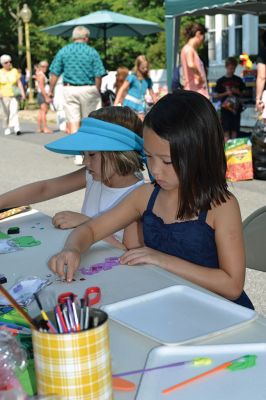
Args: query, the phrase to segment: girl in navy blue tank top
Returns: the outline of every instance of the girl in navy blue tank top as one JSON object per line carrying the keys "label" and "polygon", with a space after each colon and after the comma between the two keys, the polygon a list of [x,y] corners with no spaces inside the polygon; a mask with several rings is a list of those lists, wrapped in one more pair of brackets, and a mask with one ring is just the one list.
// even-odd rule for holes
{"label": "girl in navy blue tank top", "polygon": [[142,220],[144,246],[136,249],[130,249],[121,258],[121,263],[130,265],[145,264],[153,264],[178,275],[241,305],[253,308],[251,301],[243,290],[245,275],[245,255],[240,211],[237,200],[228,190],[225,177],[226,169],[223,132],[216,112],[209,100],[195,92],[181,90],[165,96],[157,102],[146,116],[144,122],[144,147],[150,172],[154,178],[154,183],[144,185],[131,193],[115,208],[101,216],[75,229],[67,240],[64,250],[52,258],[49,263],[51,269],[60,275],[64,275],[64,265],[68,266],[68,278],[72,279],[74,273],[79,266],[80,256],[90,245],[137,220]]}

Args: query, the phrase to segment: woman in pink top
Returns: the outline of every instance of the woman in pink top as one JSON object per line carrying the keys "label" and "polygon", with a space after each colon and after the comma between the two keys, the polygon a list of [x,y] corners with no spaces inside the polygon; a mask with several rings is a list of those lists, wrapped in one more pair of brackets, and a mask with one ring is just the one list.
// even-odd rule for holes
{"label": "woman in pink top", "polygon": [[205,34],[207,30],[202,24],[198,23],[192,23],[186,27],[185,32],[187,39],[186,45],[182,48],[181,53],[181,64],[183,69],[184,89],[187,90],[191,90],[200,93],[206,97],[209,98],[207,82],[206,75],[203,64],[197,52],[197,50],[203,42]]}

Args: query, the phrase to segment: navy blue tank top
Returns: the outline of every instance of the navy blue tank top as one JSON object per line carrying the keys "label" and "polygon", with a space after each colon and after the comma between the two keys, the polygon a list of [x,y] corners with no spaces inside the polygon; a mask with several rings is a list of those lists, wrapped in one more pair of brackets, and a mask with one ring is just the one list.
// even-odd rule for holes
{"label": "navy blue tank top", "polygon": [[[154,190],[149,200],[147,208],[143,214],[142,220],[143,226],[144,242],[146,246],[173,256],[181,258],[192,263],[211,268],[219,268],[219,264],[215,239],[215,233],[213,228],[206,223],[207,211],[200,212],[198,219],[167,224],[159,217],[154,214],[152,210],[158,194],[160,190],[160,186],[156,185]],[[254,308],[250,300],[244,291],[243,291],[240,297],[233,302],[252,309]]]}

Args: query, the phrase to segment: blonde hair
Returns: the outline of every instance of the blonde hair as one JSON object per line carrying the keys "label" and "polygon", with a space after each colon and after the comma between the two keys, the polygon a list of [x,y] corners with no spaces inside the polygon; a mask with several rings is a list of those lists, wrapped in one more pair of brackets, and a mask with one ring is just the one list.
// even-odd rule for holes
{"label": "blonde hair", "polygon": [[[119,176],[125,176],[131,174],[136,174],[144,169],[142,157],[138,151],[133,150],[131,151],[101,151],[101,173],[103,182],[108,182],[108,168],[110,165]],[[90,113],[89,117],[120,125],[132,131],[139,136],[142,137],[142,122],[136,114],[128,107],[119,107],[112,106],[108,107],[105,107]]]}
{"label": "blonde hair", "polygon": [[90,34],[90,30],[83,26],[78,26],[74,28],[72,32],[72,39],[75,40],[89,38]]}
{"label": "blonde hair", "polygon": [[115,88],[117,92],[118,91],[120,87],[121,87],[129,73],[129,69],[127,67],[121,66],[122,67],[118,67],[116,73],[116,80],[114,85],[114,89]]}
{"label": "blonde hair", "polygon": [[148,65],[148,71],[144,75],[146,78],[149,77],[149,62],[146,56],[144,55],[140,55],[135,59],[135,63],[132,71],[133,71],[134,74],[138,76],[140,75],[139,68],[142,63],[146,62]]}

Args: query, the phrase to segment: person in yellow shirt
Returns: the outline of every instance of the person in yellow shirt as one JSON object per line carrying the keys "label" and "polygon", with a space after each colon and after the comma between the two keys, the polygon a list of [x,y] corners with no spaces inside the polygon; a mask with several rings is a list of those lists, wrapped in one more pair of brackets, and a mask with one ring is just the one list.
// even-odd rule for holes
{"label": "person in yellow shirt", "polygon": [[9,55],[4,54],[0,58],[0,62],[3,68],[0,69],[0,100],[3,112],[3,122],[4,134],[7,135],[11,134],[13,130],[17,135],[21,134],[18,116],[18,105],[17,98],[19,90],[20,92],[20,96],[25,100],[25,94],[23,86],[20,80],[20,75],[17,69],[12,67],[12,61]]}

